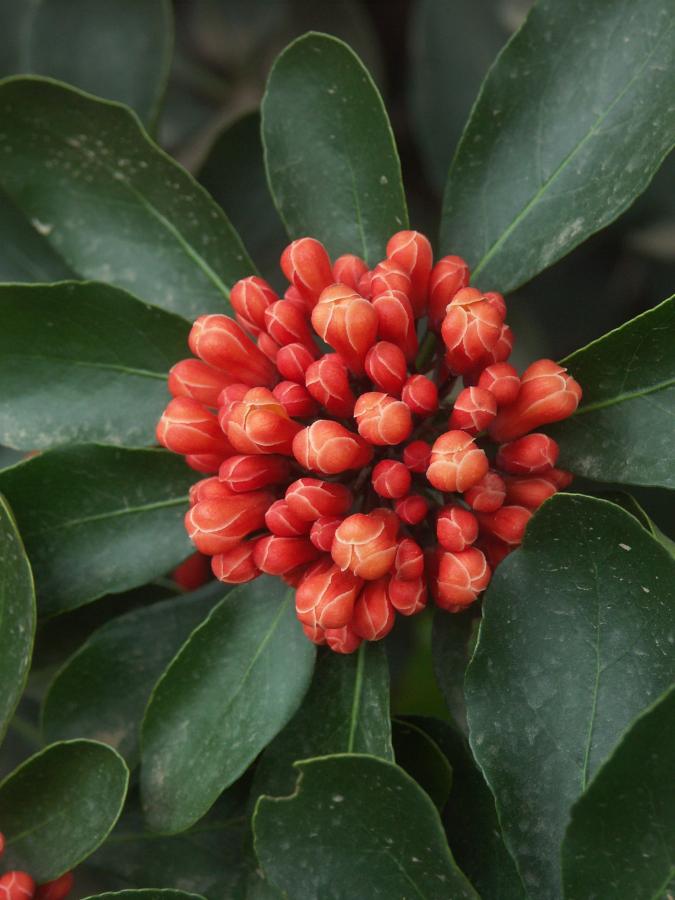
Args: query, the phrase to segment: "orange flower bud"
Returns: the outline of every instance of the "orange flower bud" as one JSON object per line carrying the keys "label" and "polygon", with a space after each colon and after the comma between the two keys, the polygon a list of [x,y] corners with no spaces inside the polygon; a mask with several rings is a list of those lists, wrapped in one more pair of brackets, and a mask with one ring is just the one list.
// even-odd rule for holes
{"label": "orange flower bud", "polygon": [[390,602],[395,610],[403,615],[408,616],[416,615],[426,607],[428,590],[425,581],[422,577],[405,580],[393,575],[389,582],[388,594]]}
{"label": "orange flower bud", "polygon": [[285,481],[288,477],[289,471],[289,464],[287,459],[281,456],[271,455],[236,455],[227,459],[221,466],[219,470],[219,480],[236,493],[241,493],[253,491]]}
{"label": "orange flower bud", "polygon": [[387,507],[377,507],[370,510],[370,515],[381,519],[384,523],[390,534],[395,541],[397,539],[400,525],[400,519],[393,510]]}
{"label": "orange flower bud", "polygon": [[296,613],[299,620],[303,623],[311,626],[318,625],[322,628],[341,628],[349,623],[352,617],[355,600],[364,582],[349,571],[341,571],[337,565],[330,563],[329,557],[309,569],[301,581],[296,592]]}
{"label": "orange flower bud", "polygon": [[556,483],[550,476],[549,471],[544,474],[532,476],[509,476],[505,477],[506,489],[506,498],[510,504],[526,507],[533,510],[537,509],[541,504],[558,490]]}
{"label": "orange flower bud", "polygon": [[529,520],[532,516],[532,511],[522,506],[510,505],[505,505],[493,513],[479,513],[478,518],[482,530],[496,537],[505,543],[511,545],[517,545],[521,543]]}
{"label": "orange flower bud", "polygon": [[474,436],[485,430],[497,413],[497,405],[495,397],[488,391],[478,387],[470,387],[462,390],[456,398],[448,423],[449,429],[462,430],[469,434]]}
{"label": "orange flower bud", "polygon": [[189,454],[185,456],[185,463],[194,470],[203,474],[211,474],[217,472],[225,457],[221,454]]}
{"label": "orange flower bud", "polygon": [[327,643],[324,629],[317,625],[312,625],[302,624],[301,627],[306,637],[313,643],[317,645],[324,645]]}
{"label": "orange flower bud", "polygon": [[340,354],[350,370],[358,375],[363,374],[365,357],[367,352],[376,340],[378,324],[377,313],[370,303],[346,285],[334,284],[324,290],[312,312],[312,324],[317,334]]}
{"label": "orange flower bud", "polygon": [[484,475],[482,479],[463,492],[464,500],[477,512],[493,512],[503,505],[506,494],[504,479],[496,471],[491,470]]}
{"label": "orange flower bud", "polygon": [[222,390],[218,399],[219,412],[228,412],[234,403],[244,399],[250,388],[249,386],[241,383],[233,383]]}
{"label": "orange flower bud", "polygon": [[373,488],[379,496],[390,499],[396,499],[404,496],[409,492],[411,484],[411,473],[403,463],[393,460],[380,460],[373,469],[371,477]]}
{"label": "orange flower bud", "polygon": [[515,402],[499,412],[490,429],[491,436],[498,441],[512,440],[540,426],[567,418],[575,411],[582,396],[581,388],[563,367],[550,360],[542,359],[530,365],[522,375],[520,392]]}
{"label": "orange flower bud", "polygon": [[171,572],[171,578],[183,591],[193,591],[205,584],[209,580],[210,574],[210,562],[208,557],[198,552],[192,554]]}
{"label": "orange flower bud", "polygon": [[394,564],[394,569],[396,578],[405,581],[419,578],[423,575],[424,569],[424,559],[422,551],[418,544],[410,538],[403,538],[398,542]]}
{"label": "orange flower bud", "polygon": [[414,414],[425,418],[438,410],[438,390],[436,384],[424,375],[416,374],[409,377],[402,388],[402,399]]}
{"label": "orange flower bud", "polygon": [[273,386],[277,379],[276,370],[273,364],[246,334],[238,323],[225,315],[204,315],[196,320],[189,335],[188,342],[193,353],[207,363],[220,369],[229,376],[251,386],[260,385]]}
{"label": "orange flower bud", "polygon": [[394,507],[397,515],[402,522],[409,525],[417,525],[426,518],[429,508],[428,502],[425,498],[418,494],[411,493],[400,499],[396,500]]}
{"label": "orange flower bud", "polygon": [[348,655],[356,651],[362,643],[362,639],[347,625],[339,629],[326,629],[325,633],[326,641],[331,650],[346,655]]}
{"label": "orange flower bud", "polygon": [[428,284],[429,298],[429,315],[431,326],[437,332],[446,314],[446,308],[458,291],[468,286],[470,278],[469,268],[466,262],[458,256],[446,256],[437,262],[431,271]]}
{"label": "orange flower bud", "polygon": [[357,256],[352,254],[347,254],[338,257],[333,265],[333,282],[344,284],[358,292],[358,287],[361,277],[368,272],[368,268],[364,260]]}
{"label": "orange flower bud", "polygon": [[211,568],[214,575],[219,581],[230,584],[239,584],[248,582],[259,576],[261,572],[254,562],[254,552],[257,542],[256,540],[243,541],[224,553],[213,556],[211,560]]}
{"label": "orange flower bud", "polygon": [[258,332],[265,329],[265,310],[280,298],[271,286],[263,279],[257,276],[251,276],[240,280],[233,286],[230,295],[230,301],[240,324],[256,337]]}
{"label": "orange flower bud", "polygon": [[269,492],[261,491],[241,494],[219,499],[201,501],[190,508],[185,517],[186,529],[197,550],[207,555],[214,555],[228,551],[251,533],[263,527],[265,512],[275,498]]}
{"label": "orange flower bud", "polygon": [[343,485],[312,478],[300,478],[291,484],[286,491],[285,498],[293,514],[304,521],[313,522],[324,516],[340,516],[349,511],[352,504],[352,496],[350,490]]}
{"label": "orange flower bud", "polygon": [[556,442],[548,436],[540,433],[526,435],[500,447],[497,454],[496,461],[497,466],[504,471],[513,474],[533,475],[542,473],[553,468],[558,460],[559,448]]}
{"label": "orange flower bud", "polygon": [[270,335],[265,332],[261,332],[257,338],[256,344],[260,351],[276,366],[276,360],[280,346]]}
{"label": "orange flower bud", "polygon": [[[364,446],[363,439],[349,431],[338,423],[330,420],[318,420],[301,430],[293,440],[293,454],[298,462],[306,469],[324,474],[338,474],[352,468],[360,467],[366,464],[368,451]],[[372,447],[370,453],[372,457]]]}
{"label": "orange flower bud", "polygon": [[243,454],[276,454],[291,455],[294,437],[302,430],[302,426],[291,419],[285,409],[267,388],[253,388],[248,391],[243,400],[233,403],[225,417],[221,414],[221,427],[226,425],[228,439],[234,448]]}
{"label": "orange flower bud", "polygon": [[291,284],[284,293],[283,298],[290,302],[303,312],[307,313],[309,308],[307,303],[300,292]]}
{"label": "orange flower bud", "polygon": [[310,539],[316,548],[324,552],[330,552],[335,534],[338,527],[343,520],[343,517],[329,516],[322,516],[311,524]]}
{"label": "orange flower bud", "polygon": [[189,497],[190,505],[206,500],[220,499],[232,496],[236,493],[230,487],[220,481],[218,477],[212,477],[203,479],[192,485],[189,491]]}
{"label": "orange flower bud", "polygon": [[403,449],[403,460],[406,466],[413,472],[422,474],[427,472],[431,459],[431,445],[427,442],[422,440],[418,440],[412,442]]}
{"label": "orange flower bud", "polygon": [[409,298],[414,311],[414,307],[410,296],[412,288],[410,276],[404,269],[389,259],[385,259],[377,265],[370,275],[370,295],[374,298],[385,292],[392,291],[401,292]]}
{"label": "orange flower bud", "polygon": [[410,410],[403,402],[381,392],[366,392],[359,397],[354,407],[354,416],[360,435],[370,443],[379,446],[387,446],[397,444],[409,437],[412,429],[412,422]]}
{"label": "orange flower bud", "polygon": [[217,407],[220,392],[232,382],[231,378],[223,372],[197,359],[185,359],[174,365],[169,372],[168,383],[168,388],[173,397],[184,397],[193,399],[207,406]]}
{"label": "orange flower bud", "polygon": [[417,353],[418,343],[412,306],[407,296],[401,292],[387,291],[373,299],[372,306],[377,316],[377,328],[379,338],[400,347],[407,361],[413,361]]}
{"label": "orange flower bud", "polygon": [[395,611],[388,596],[388,576],[366,584],[356,600],[350,626],[355,633],[366,640],[375,641],[382,639],[392,630],[395,620]]}
{"label": "orange flower bud", "polygon": [[305,373],[316,357],[316,353],[310,347],[300,343],[291,343],[281,346],[277,354],[276,363],[279,372],[283,378],[304,385],[305,381]]}
{"label": "orange flower bud", "polygon": [[33,900],[63,900],[72,891],[74,884],[74,877],[72,872],[68,871],[52,881],[46,882],[37,886]]}
{"label": "orange flower bud", "polygon": [[272,534],[282,537],[298,537],[308,534],[311,524],[307,521],[299,518],[291,509],[286,499],[280,499],[271,504],[265,514],[265,522],[266,526]]}
{"label": "orange flower bud", "polygon": [[432,485],[439,490],[447,492],[464,492],[481,480],[488,470],[489,466],[487,457],[483,450],[477,447],[470,435],[460,430],[451,430],[440,436],[432,446],[430,465],[427,470],[427,478]]}
{"label": "orange flower bud", "polygon": [[350,387],[347,368],[338,354],[326,354],[307,368],[305,384],[310,395],[331,414],[341,418],[346,418],[352,415],[356,399]]}
{"label": "orange flower bud", "polygon": [[307,538],[297,537],[284,537],[272,535],[267,537],[263,537],[256,541],[253,558],[255,564],[263,573],[280,576],[289,572],[297,567],[316,560],[319,555],[319,551]]}
{"label": "orange flower bud", "polygon": [[7,872],[0,877],[0,897],[4,900],[31,900],[34,896],[36,888],[35,882],[27,873],[17,870]]}
{"label": "orange flower bud", "polygon": [[381,391],[396,396],[400,396],[403,385],[406,380],[407,370],[406,360],[402,350],[396,345],[386,341],[379,341],[368,351],[365,361],[365,369],[369,378]]}
{"label": "orange flower bud", "polygon": [[485,292],[484,297],[485,301],[497,311],[502,321],[505,319],[507,310],[503,295],[497,292]]}
{"label": "orange flower bud", "polygon": [[264,315],[265,328],[270,337],[281,347],[285,345],[297,343],[307,346],[310,350],[314,348],[313,336],[308,324],[307,317],[298,307],[288,300],[278,300],[267,308]]}
{"label": "orange flower bud", "polygon": [[389,239],[386,249],[387,258],[398,267],[408,273],[411,282],[410,299],[416,319],[420,317],[426,313],[428,285],[433,262],[433,252],[429,241],[422,233],[415,231],[402,231],[395,234]]}
{"label": "orange flower bud", "polygon": [[478,537],[479,527],[478,521],[472,513],[455,504],[450,504],[443,507],[439,512],[436,524],[436,532],[439,543],[444,549],[454,552],[459,552],[464,550],[475,542]]}
{"label": "orange flower bud", "polygon": [[322,291],[334,282],[329,256],[321,243],[313,238],[306,237],[293,241],[284,251],[280,260],[281,269],[288,280],[297,290],[310,309],[314,307]]}
{"label": "orange flower bud", "polygon": [[462,374],[469,371],[487,358],[499,339],[502,328],[502,321],[497,311],[484,300],[481,293],[471,288],[463,288],[453,299],[442,322],[441,333],[446,349],[446,361],[451,371],[456,374]]}
{"label": "orange flower bud", "polygon": [[292,381],[283,381],[276,385],[272,392],[274,396],[279,402],[285,410],[288,415],[293,418],[307,418],[315,415],[318,410],[318,405],[305,387]]}
{"label": "orange flower bud", "polygon": [[369,270],[366,270],[359,279],[358,284],[356,289],[359,294],[365,298],[372,298],[371,286],[372,282],[373,272]]}
{"label": "orange flower bud", "polygon": [[224,435],[218,422],[218,418],[197,401],[184,397],[179,397],[170,401],[160,419],[156,428],[156,435],[158,442],[171,451],[183,454],[220,454],[224,456],[233,452],[233,448]]}
{"label": "orange flower bud", "polygon": [[376,580],[389,572],[392,567],[396,552],[396,542],[390,528],[380,516],[357,513],[345,518],[336,531],[331,550],[332,558],[342,571],[349,570],[355,575],[366,580]]}
{"label": "orange flower bud", "polygon": [[459,611],[472,603],[489,584],[491,573],[484,554],[474,546],[460,552],[445,552],[440,556],[437,587],[437,605],[451,612]]}
{"label": "orange flower bud", "polygon": [[499,362],[488,366],[482,371],[478,379],[478,387],[488,391],[494,396],[498,406],[503,406],[513,403],[517,397],[520,390],[520,379],[515,368],[506,362]]}

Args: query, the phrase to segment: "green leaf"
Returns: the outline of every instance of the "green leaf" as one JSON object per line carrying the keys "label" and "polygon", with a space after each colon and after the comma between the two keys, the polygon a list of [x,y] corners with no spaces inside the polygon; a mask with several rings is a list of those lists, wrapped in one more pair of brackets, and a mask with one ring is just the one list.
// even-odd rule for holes
{"label": "green leaf", "polygon": [[191,319],[202,313],[228,310],[229,288],[235,280],[256,271],[227,217],[190,175],[149,140],[132,111],[116,103],[97,99],[67,86],[43,78],[11,78],[0,83],[0,99],[7,127],[3,130],[0,186],[77,275],[125,288],[147,301]]}
{"label": "green leaf", "polygon": [[675,26],[669,0],[642,0],[638,3],[610,0],[590,4],[582,0],[542,0],[533,7],[524,25],[499,55],[484,82],[449,172],[445,193],[441,231],[441,251],[466,257],[479,284],[505,292],[520,286],[616,218],[645,189],[674,142],[675,107],[670,103],[675,87]]}
{"label": "green leaf", "polygon": [[563,880],[566,900],[591,900],[604,894],[648,900],[661,898],[675,873],[675,761],[672,750],[672,737],[675,732],[675,687],[671,689],[635,721],[610,758],[600,769],[584,793],[574,806],[563,845]]}
{"label": "green leaf", "polygon": [[497,809],[508,846],[515,857],[526,888],[534,897],[560,897],[559,849],[572,806],[632,721],[674,681],[675,658],[669,649],[675,627],[675,562],[629,513],[606,501],[570,494],[558,494],[545,503],[529,524],[523,545],[500,565],[485,596],[483,621],[476,650],[466,676],[466,697],[472,749],[496,798]]}
{"label": "green leaf", "polygon": [[479,624],[478,610],[471,607],[461,612],[450,614],[440,609],[435,610],[432,629],[432,651],[435,676],[454,721],[464,733],[468,733],[464,692],[464,682],[465,672],[474,648]]}
{"label": "green leaf", "polygon": [[172,10],[168,0],[116,0],[115,4],[93,3],[89,0],[41,0],[41,2],[25,4],[30,10],[17,37],[20,51],[13,73],[30,73],[59,79],[94,94],[124,103],[133,108],[145,122],[153,123],[157,116],[169,73],[173,35]]}
{"label": "green leaf", "polygon": [[53,744],[31,757],[0,784],[0,819],[6,840],[6,850],[3,862],[8,869],[26,869],[37,882],[52,880],[80,863],[104,841],[120,815],[127,789],[129,773],[121,757],[107,745],[84,740]]}
{"label": "green leaf", "polygon": [[52,282],[72,278],[73,274],[49,243],[27,220],[4,192],[0,189],[0,282]]}
{"label": "green leaf", "polygon": [[401,178],[400,165],[389,121],[381,98],[369,74],[353,51],[343,42],[327,35],[310,33],[292,42],[277,60],[271,72],[262,105],[262,131],[268,177],[273,196],[291,237],[312,236],[323,242],[332,258],[347,252],[362,255],[371,267],[384,257],[387,239],[395,232],[407,227],[407,213]]}
{"label": "green leaf", "polygon": [[0,494],[0,645],[1,649],[0,658],[0,743],[3,737],[24,689],[30,667],[35,631],[36,612],[34,583],[29,563],[11,511],[4,498]]}
{"label": "green leaf", "polygon": [[434,739],[426,732],[411,721],[395,718],[392,723],[392,733],[396,762],[404,770],[424,789],[439,811],[442,811],[449,797],[453,780],[453,771],[447,759]]}
{"label": "green leaf", "polygon": [[167,572],[189,555],[191,546],[182,522],[188,507],[188,489],[197,478],[180,457],[160,450],[138,450],[90,445],[54,449],[0,472],[0,492],[4,493],[12,507],[33,568],[37,588],[39,613],[46,616],[73,609],[108,593],[124,592]]}
{"label": "green leaf", "polygon": [[44,699],[42,715],[43,733],[48,741],[79,736],[101,741],[114,747],[132,766],[138,761],[140,726],[147,703],[155,683],[194,629],[229,589],[216,581],[193,593],[157,603],[115,618],[96,631],[64,665],[55,676]]}
{"label": "green leaf", "polygon": [[153,830],[174,833],[188,828],[211,807],[219,794],[235,781],[295,713],[310,683],[316,650],[304,635],[296,618],[291,591],[281,589],[279,580],[265,577],[233,590],[196,629],[161,678],[152,695],[142,727],[141,789],[147,821]]}
{"label": "green leaf", "polygon": [[191,326],[183,319],[138,300],[121,290],[101,283],[62,283],[54,285],[0,285],[0,317],[4,325],[0,334],[0,380],[3,385],[3,402],[0,411],[0,439],[7,445],[26,450],[43,449],[61,444],[92,441],[132,445],[155,444],[155,426],[169,398],[166,383],[169,368],[188,353],[186,340]]}
{"label": "green leaf", "polygon": [[675,346],[673,340],[675,325],[675,298],[671,298],[562,360],[584,389],[582,404],[571,418],[553,427],[550,432],[560,444],[563,464],[577,474],[600,481],[675,488],[675,455],[672,437],[672,413],[675,400]]}
{"label": "green leaf", "polygon": [[184,898],[195,898],[195,900],[205,900],[200,895],[178,890],[159,888],[151,888],[149,889],[133,889],[102,893],[88,896],[85,900],[184,900]]}
{"label": "green leaf", "polygon": [[429,797],[403,770],[389,762],[369,756],[344,754],[303,761],[295,764],[300,773],[295,792],[291,797],[278,799],[263,797],[258,801],[254,818],[255,847],[258,858],[270,881],[289,895],[304,900],[353,900],[357,898],[394,898],[423,897],[428,900],[476,900],[477,895],[456,865],[446,843],[438,813]]}

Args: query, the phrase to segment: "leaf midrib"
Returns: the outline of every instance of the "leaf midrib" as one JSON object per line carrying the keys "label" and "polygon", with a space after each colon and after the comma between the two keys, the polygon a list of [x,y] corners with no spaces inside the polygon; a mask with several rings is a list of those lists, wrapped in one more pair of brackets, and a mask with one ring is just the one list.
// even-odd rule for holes
{"label": "leaf midrib", "polygon": [[30,354],[18,354],[10,353],[1,357],[5,360],[11,360],[15,358],[21,360],[29,360],[52,363],[59,363],[76,367],[98,369],[117,372],[127,375],[131,375],[165,381],[168,377],[168,371],[161,372],[137,368],[126,365],[86,360],[80,360],[69,357],[49,356],[34,353]]}
{"label": "leaf midrib", "polygon": [[163,508],[188,504],[190,498],[186,495],[181,497],[163,501],[158,501],[140,506],[132,507],[125,507],[98,514],[65,521],[47,526],[38,530],[25,532],[24,539],[30,539],[55,532],[95,522],[128,515],[133,515]]}
{"label": "leaf midrib", "polygon": [[577,409],[574,415],[577,416],[590,412],[616,405],[667,389],[675,384],[675,377],[647,388],[642,388],[632,392],[627,392],[611,397],[581,406]]}

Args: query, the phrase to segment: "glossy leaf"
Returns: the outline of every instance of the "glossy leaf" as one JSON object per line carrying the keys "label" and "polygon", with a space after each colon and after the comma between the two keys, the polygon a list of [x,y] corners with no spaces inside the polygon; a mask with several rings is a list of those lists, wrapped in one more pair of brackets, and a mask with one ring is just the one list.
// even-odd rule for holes
{"label": "glossy leaf", "polygon": [[62,283],[54,285],[0,285],[0,317],[4,325],[0,334],[0,380],[3,386],[3,402],[0,411],[0,440],[7,445],[26,450],[44,449],[66,443],[97,442],[132,445],[155,444],[155,426],[169,397],[166,385],[167,372],[174,363],[188,355],[187,341],[190,325],[185,320],[149,305],[116,288],[98,283]]}
{"label": "glossy leaf", "polygon": [[291,238],[309,235],[322,241],[332,257],[348,252],[362,255],[371,266],[384,257],[386,241],[394,232],[407,227],[407,213],[401,178],[400,165],[391,129],[381,98],[367,70],[347,44],[327,35],[310,33],[296,40],[279,56],[271,72],[262,105],[262,130],[267,172],[274,199]]}
{"label": "glossy leaf", "polygon": [[51,880],[80,863],[104,841],[120,814],[127,790],[128,771],[121,757],[107,745],[84,740],[53,744],[31,757],[0,784],[0,819],[7,844],[3,863],[7,869],[26,869],[38,883]]}
{"label": "glossy leaf", "polygon": [[233,590],[196,629],[166,671],[153,692],[143,724],[141,786],[145,814],[151,829],[170,833],[186,830],[211,807],[222,790],[232,784],[295,713],[310,683],[316,650],[304,635],[295,616],[292,594],[276,579],[264,577]]}
{"label": "glossy leaf", "polygon": [[84,900],[188,900],[188,898],[194,898],[194,900],[204,900],[200,895],[177,890],[162,888],[150,888],[148,889],[133,889],[110,892],[91,895]]}
{"label": "glossy leaf", "polygon": [[675,731],[675,687],[671,689],[637,719],[609,759],[601,768],[573,809],[563,847],[563,880],[566,900],[591,900],[605,893],[618,897],[630,897],[636,900],[651,900],[662,896],[675,870],[675,760],[672,750],[672,736]]}
{"label": "glossy leaf", "polygon": [[530,523],[522,547],[500,565],[485,596],[483,621],[476,650],[466,676],[466,697],[472,749],[495,796],[504,834],[529,894],[554,898],[560,896],[559,850],[572,806],[632,721],[670,685],[675,675],[675,658],[669,648],[675,633],[675,561],[628,513],[611,503],[580,495],[559,494],[547,501]]}
{"label": "glossy leaf", "polygon": [[34,585],[29,563],[11,511],[4,498],[0,495],[0,645],[2,649],[0,656],[0,743],[3,737],[23,691],[30,667],[34,639],[36,614]]}
{"label": "glossy leaf", "polygon": [[255,270],[227,217],[190,176],[148,139],[133,113],[118,104],[94,98],[78,90],[43,78],[10,78],[0,84],[0,98],[6,123],[1,144],[0,186],[66,262],[82,278],[106,282],[129,290],[140,298],[191,319],[202,313],[227,311],[230,285]]}
{"label": "glossy leaf", "polygon": [[567,357],[563,362],[582,386],[584,391],[582,402],[575,415],[552,428],[550,432],[560,444],[563,464],[576,473],[600,481],[675,488],[675,455],[672,437],[672,413],[675,400],[675,298],[671,298]]}
{"label": "glossy leaf", "polygon": [[49,243],[30,223],[4,192],[0,189],[0,282],[51,282],[72,278],[73,274]]}
{"label": "glossy leaf", "polygon": [[449,172],[445,193],[441,231],[441,251],[465,256],[480,287],[506,292],[520,286],[616,218],[645,189],[672,145],[675,110],[669,101],[675,89],[675,32],[672,26],[672,8],[667,0],[648,0],[627,4],[621,0],[603,0],[599,2],[544,0],[535,4],[524,25],[499,55],[484,82]]}
{"label": "glossy leaf", "polygon": [[131,589],[169,571],[189,554],[192,548],[182,521],[188,506],[188,489],[197,478],[180,457],[158,450],[135,450],[94,445],[86,445],[49,451],[0,472],[0,490],[11,504],[32,565],[36,581],[39,613],[47,616],[75,608],[106,594]]}
{"label": "glossy leaf", "polygon": [[433,620],[432,641],[432,651],[435,677],[442,691],[448,708],[455,722],[464,733],[468,732],[464,691],[464,682],[465,672],[474,648],[479,622],[476,609],[470,607],[462,612],[450,614],[440,609],[436,609]]}
{"label": "glossy leaf", "polygon": [[451,791],[453,779],[453,771],[445,755],[431,736],[413,722],[396,718],[392,724],[393,743],[397,765],[403,769],[424,789],[439,811],[443,810]]}
{"label": "glossy leaf", "polygon": [[291,897],[301,897],[305,900],[353,900],[357,897],[380,898],[424,897],[428,900],[476,900],[477,895],[456,865],[447,846],[438,813],[429,797],[403,770],[389,762],[365,755],[336,755],[296,763],[299,775],[295,793],[291,797],[277,799],[262,797],[258,802],[254,819],[255,848],[259,860],[270,881]]}
{"label": "glossy leaf", "polygon": [[67,739],[78,736],[101,741],[114,747],[132,765],[137,762],[140,727],[145,708],[155,683],[193,630],[206,616],[215,603],[227,593],[228,587],[215,582],[191,594],[174,598],[132,611],[109,622],[95,632],[65,664],[52,681],[43,704],[42,727],[47,740]]}

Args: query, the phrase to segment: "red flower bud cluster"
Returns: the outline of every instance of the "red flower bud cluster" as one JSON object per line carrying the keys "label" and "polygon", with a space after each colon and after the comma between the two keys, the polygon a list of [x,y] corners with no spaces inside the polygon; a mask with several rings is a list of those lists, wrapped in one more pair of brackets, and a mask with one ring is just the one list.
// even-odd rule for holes
{"label": "red flower bud cluster", "polygon": [[238,281],[230,295],[236,318],[212,314],[196,320],[188,342],[196,357],[176,364],[168,381],[173,398],[157,426],[158,441],[208,477],[194,485],[185,524],[198,552],[210,556],[213,573],[223,582],[240,583],[268,572],[296,588],[296,612],[309,639],[343,653],[353,652],[363,640],[379,640],[391,630],[397,613],[410,616],[425,608],[428,592],[445,610],[458,611],[474,601],[489,583],[492,569],[521,542],[530,515],[548,496],[571,483],[571,475],[556,468],[558,449],[553,440],[535,429],[569,416],[577,407],[582,390],[565,369],[550,360],[538,360],[520,375],[507,361],[514,343],[503,296],[469,287],[469,268],[461,258],[448,255],[434,264],[430,242],[419,232],[403,231],[390,238],[386,258],[370,270],[361,258],[348,254],[332,262],[323,246],[311,237],[294,241],[283,253],[280,266],[290,285],[282,298],[257,275]]}
{"label": "red flower bud cluster", "polygon": [[[12,870],[0,875],[0,900],[63,900],[72,890],[74,881],[72,872],[66,872],[57,879],[37,885],[33,878],[26,872],[19,870]],[[4,854],[5,844],[4,835],[0,832],[0,856]]]}

